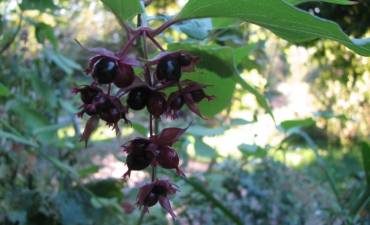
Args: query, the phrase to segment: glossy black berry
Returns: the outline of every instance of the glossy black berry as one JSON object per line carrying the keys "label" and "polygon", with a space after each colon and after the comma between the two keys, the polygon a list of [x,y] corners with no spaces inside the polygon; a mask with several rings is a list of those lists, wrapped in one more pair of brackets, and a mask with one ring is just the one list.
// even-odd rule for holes
{"label": "glossy black berry", "polygon": [[197,89],[199,90],[192,91],[191,94],[192,97],[195,102],[196,103],[197,103],[204,99],[206,96],[205,91],[204,93],[203,89]]}
{"label": "glossy black berry", "polygon": [[148,101],[148,99],[151,93],[150,89],[149,89],[146,87],[139,87],[130,91],[126,100],[129,107],[130,108],[134,110],[139,110],[143,109],[146,105]]}
{"label": "glossy black berry", "polygon": [[157,66],[156,71],[156,73],[158,80],[177,81],[179,81],[181,76],[181,66],[179,62],[175,57],[168,55],[160,59]]}
{"label": "glossy black berry", "polygon": [[147,104],[147,108],[148,112],[154,116],[154,118],[159,118],[166,110],[166,100],[162,95],[161,93],[157,92],[153,92],[149,97]]}
{"label": "glossy black berry", "polygon": [[119,72],[117,78],[114,82],[114,83],[117,87],[122,88],[126,87],[132,84],[134,80],[135,75],[134,71],[132,67],[128,65],[125,65],[121,64],[119,68]]}
{"label": "glossy black berry", "polygon": [[158,195],[152,191],[151,191],[144,200],[144,205],[146,205],[148,207],[154,206],[158,201],[159,199],[159,195]]}
{"label": "glossy black berry", "polygon": [[142,151],[144,152],[132,152],[128,154],[126,159],[126,163],[130,171],[131,170],[142,170],[148,167],[150,164],[152,160],[153,156],[151,152],[147,151]]}
{"label": "glossy black berry", "polygon": [[176,57],[178,61],[181,66],[189,66],[191,63],[193,59],[192,55],[191,55],[188,53],[182,53]]}
{"label": "glossy black berry", "polygon": [[184,104],[184,100],[183,96],[179,96],[173,100],[170,105],[170,108],[174,110],[180,110]]}
{"label": "glossy black berry", "polygon": [[113,82],[117,79],[118,73],[118,67],[116,64],[116,62],[108,58],[102,58],[96,63],[95,64],[92,73],[92,77],[97,80],[99,84],[109,84]]}

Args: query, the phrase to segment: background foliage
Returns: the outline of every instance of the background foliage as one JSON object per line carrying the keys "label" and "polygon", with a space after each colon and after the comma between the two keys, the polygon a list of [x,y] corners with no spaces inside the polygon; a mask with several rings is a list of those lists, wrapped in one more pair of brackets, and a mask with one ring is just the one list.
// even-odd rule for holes
{"label": "background foliage", "polygon": [[[176,146],[188,178],[182,178],[163,170],[158,171],[176,179],[182,191],[172,199],[173,207],[181,219],[178,224],[367,224],[370,219],[370,186],[369,107],[369,61],[370,49],[367,39],[357,41],[350,38],[369,38],[368,1],[364,0],[357,4],[347,1],[308,2],[294,1],[253,1],[219,1],[191,0],[178,15],[183,1],[155,0],[147,8],[151,26],[155,28],[171,18],[178,23],[157,36],[158,41],[169,51],[184,49],[202,58],[196,69],[204,74],[191,73],[183,75],[197,81],[212,84],[205,92],[218,96],[211,106],[200,103],[199,108],[208,119],[204,121],[183,110],[178,121],[170,121],[163,117],[163,123],[182,127],[193,121],[184,138]],[[70,87],[88,83],[88,79],[82,72],[90,56],[77,47],[74,38],[90,47],[100,46],[119,51],[128,40],[116,17],[136,23],[132,16],[142,11],[136,1],[104,1],[106,8],[100,1],[42,1],[24,0],[20,1],[0,1],[1,33],[0,48],[0,224],[174,224],[160,208],[154,208],[141,220],[139,210],[133,208],[136,194],[131,188],[146,181],[145,173],[139,174],[133,183],[119,178],[126,170],[124,153],[118,146],[134,136],[147,134],[147,125],[140,122],[146,113],[132,114],[133,128],[124,128],[122,136],[116,137],[112,131],[102,126],[94,133],[88,149],[78,142],[84,122],[76,119],[74,114],[78,111],[78,99],[70,94]],[[140,48],[129,50],[132,56],[140,55]],[[107,167],[117,167],[118,172],[111,170],[105,175]],[[312,16],[311,14],[333,21],[339,25]],[[156,54],[154,46],[149,46],[152,55]],[[302,95],[303,87],[308,87],[306,95]],[[303,103],[297,107],[295,97]]]}

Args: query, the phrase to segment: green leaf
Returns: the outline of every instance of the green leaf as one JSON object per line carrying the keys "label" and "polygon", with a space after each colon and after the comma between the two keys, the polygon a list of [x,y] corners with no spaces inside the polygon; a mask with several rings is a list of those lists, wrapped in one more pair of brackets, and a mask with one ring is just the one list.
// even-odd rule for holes
{"label": "green leaf", "polygon": [[315,121],[311,118],[306,118],[308,119],[300,120],[288,120],[281,122],[281,124],[277,127],[280,131],[285,132],[286,132],[290,129],[296,127],[304,127],[309,126],[315,124]]}
{"label": "green leaf", "polygon": [[92,174],[99,172],[100,167],[95,165],[93,165],[89,167],[88,168],[79,170],[78,173],[80,177],[81,177]]}
{"label": "green leaf", "polygon": [[1,83],[0,84],[0,96],[3,96],[8,97],[10,93],[8,88]]}
{"label": "green leaf", "polygon": [[211,18],[215,17],[228,18],[234,18],[255,24],[268,29],[283,39],[293,42],[303,42],[320,38],[325,38],[340,42],[357,53],[364,56],[370,56],[370,38],[364,39],[350,39],[341,29],[336,23],[319,18],[297,8],[282,0],[250,0],[246,1],[236,0],[215,0],[211,1],[207,0],[189,0],[187,3],[174,19],[174,22],[178,22],[191,19],[200,18]]}
{"label": "green leaf", "polygon": [[244,89],[248,91],[254,95],[259,105],[264,108],[269,115],[270,115],[274,122],[275,122],[275,119],[273,114],[269,106],[265,97],[256,89],[248,83],[240,76],[239,75],[234,77],[236,82],[240,84],[243,88]]}
{"label": "green leaf", "polygon": [[140,4],[139,0],[101,0],[105,6],[109,8],[109,10],[113,12],[117,18],[121,23],[125,21],[131,17],[137,14],[142,14],[143,10]]}
{"label": "green leaf", "polygon": [[202,194],[208,201],[212,203],[213,206],[218,208],[237,225],[242,225],[244,224],[241,220],[240,218],[233,214],[232,210],[229,209],[229,208],[222,204],[222,202],[215,198],[209,190],[205,188],[203,183],[199,181],[194,178],[185,178],[181,176],[178,177],[194,188],[194,190]]}
{"label": "green leaf", "polygon": [[51,53],[51,58],[54,63],[68,75],[71,75],[73,72],[73,70],[82,70],[82,67],[74,61],[57,53],[53,52],[55,53]]}
{"label": "green leaf", "polygon": [[55,37],[54,33],[54,29],[50,25],[43,23],[39,23],[36,25],[35,34],[36,38],[39,43],[44,44],[46,39],[50,41],[53,45],[55,49],[56,49],[58,41],[57,40]]}
{"label": "green leaf", "polygon": [[37,143],[34,143],[30,141],[23,137],[20,137],[8,132],[2,131],[0,131],[0,137],[3,138],[10,139],[14,141],[15,142],[24,144],[29,145],[36,148],[40,146],[37,145]]}
{"label": "green leaf", "polygon": [[252,156],[259,157],[263,156],[267,154],[267,151],[266,151],[262,148],[261,147],[256,145],[256,144],[251,145],[243,143],[237,147],[243,155],[248,156]]}
{"label": "green leaf", "polygon": [[370,189],[370,147],[368,143],[366,142],[362,142],[362,156],[364,168],[365,176],[367,184],[368,189]]}
{"label": "green leaf", "polygon": [[19,7],[23,10],[33,10],[46,11],[47,9],[54,10],[58,9],[58,6],[55,5],[52,0],[23,0],[21,4],[19,4]]}
{"label": "green leaf", "polygon": [[[200,103],[196,105],[199,109],[202,115],[206,117],[212,117],[224,109],[229,106],[233,96],[235,88],[235,80],[231,77],[233,72],[229,66],[228,62],[213,55],[214,54],[222,55],[222,52],[208,52],[207,48],[198,48],[189,44],[175,44],[169,46],[169,51],[175,51],[179,49],[183,49],[188,51],[192,54],[198,56],[203,59],[197,63],[196,66],[197,71],[203,74],[193,73],[185,73],[182,75],[182,79],[189,79],[198,82],[206,84],[213,85],[204,89],[207,95],[215,95],[216,97],[213,101],[209,102],[206,100],[201,101]],[[217,68],[213,65],[218,65]]]}
{"label": "green leaf", "polygon": [[197,136],[211,136],[220,135],[224,133],[228,128],[227,126],[223,126],[215,128],[210,128],[198,125],[191,125],[186,131],[186,133]]}
{"label": "green leaf", "polygon": [[194,20],[189,20],[178,23],[172,26],[178,26],[181,31],[191,38],[193,38],[197,40],[203,40],[207,38],[212,28],[212,24],[210,19],[192,19]]}
{"label": "green leaf", "polygon": [[212,18],[212,26],[215,28],[222,28],[227,27],[232,25],[233,26],[240,21],[239,19],[229,18]]}
{"label": "green leaf", "polygon": [[73,122],[65,122],[67,123],[56,124],[40,127],[37,128],[33,130],[32,134],[36,136],[42,133],[45,133],[50,132],[54,133],[61,128],[65,127],[71,124]]}
{"label": "green leaf", "polygon": [[230,120],[230,125],[232,126],[236,126],[250,124],[255,122],[257,121],[248,121],[244,119],[240,118],[234,118]]}
{"label": "green leaf", "polygon": [[70,101],[66,101],[62,99],[58,99],[58,102],[63,109],[70,113],[74,114],[78,112],[79,111]]}
{"label": "green leaf", "polygon": [[132,128],[144,137],[148,136],[147,135],[147,127],[146,129],[143,125],[136,123],[132,123]]}
{"label": "green leaf", "polygon": [[57,98],[55,93],[53,87],[52,87],[44,82],[35,74],[30,74],[30,78],[32,83],[33,88],[40,94],[43,99],[47,99],[46,100],[52,108],[55,108],[57,104]]}
{"label": "green leaf", "polygon": [[[182,49],[187,51],[196,56],[200,56],[202,60],[195,64],[199,72],[204,72],[204,74],[195,76],[191,76],[187,73],[183,73],[183,79],[189,79],[207,84],[215,85],[212,87],[207,87],[207,89],[213,89],[214,91],[210,93],[216,96],[212,107],[206,102],[202,101],[199,106],[200,112],[206,116],[213,116],[217,113],[204,113],[212,110],[217,111],[214,104],[219,103],[218,113],[219,112],[230,104],[236,84],[225,78],[230,78],[241,85],[246,90],[255,95],[256,99],[260,106],[264,108],[269,115],[274,119],[272,112],[268,105],[266,98],[258,91],[244,80],[237,71],[234,62],[234,51],[231,47],[208,46],[198,47],[191,44],[181,43],[177,43],[168,46],[168,51],[173,51]],[[245,54],[246,54],[253,49],[253,45],[249,46],[244,48],[243,46],[241,50],[236,50],[238,54],[242,54],[239,52],[246,51]],[[220,78],[212,76],[213,73],[218,75]]]}
{"label": "green leaf", "polygon": [[233,50],[234,52],[234,59],[235,65],[239,65],[237,64],[241,63],[242,59],[249,55],[252,50],[256,47],[258,43],[250,43],[250,44],[237,48]]}
{"label": "green leaf", "polygon": [[332,113],[328,112],[324,112],[320,111],[313,114],[317,117],[321,117],[327,119],[334,118],[342,120],[349,120],[344,114],[336,115]]}
{"label": "green leaf", "polygon": [[197,156],[199,156],[209,158],[213,158],[213,157],[217,156],[217,153],[214,148],[213,148],[207,144],[199,137],[195,137],[195,139],[194,148]]}
{"label": "green leaf", "polygon": [[62,171],[66,173],[70,173],[76,177],[80,176],[79,175],[77,171],[72,167],[69,165],[64,163],[57,158],[44,154],[42,155],[47,158],[50,161],[57,167]]}
{"label": "green leaf", "polygon": [[349,214],[352,219],[354,219],[358,216],[360,212],[370,201],[370,189],[368,188],[366,188],[359,196],[357,200],[354,203],[350,209]]}
{"label": "green leaf", "polygon": [[[324,2],[337,4],[346,5],[350,5],[357,4],[357,2],[348,0],[320,0],[320,2]],[[284,0],[287,2],[293,5],[297,5],[307,2],[317,2],[317,0]]]}

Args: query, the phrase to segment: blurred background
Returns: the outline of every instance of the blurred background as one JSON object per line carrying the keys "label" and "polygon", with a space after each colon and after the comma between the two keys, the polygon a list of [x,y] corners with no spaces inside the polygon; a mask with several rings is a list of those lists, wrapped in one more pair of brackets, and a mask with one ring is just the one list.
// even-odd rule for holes
{"label": "blurred background", "polygon": [[[91,138],[87,147],[79,141],[88,117],[77,118],[75,114],[82,103],[79,97],[70,93],[71,88],[91,83],[91,77],[85,75],[83,71],[92,55],[77,45],[75,38],[86,47],[103,47],[113,51],[120,51],[127,41],[126,34],[113,15],[98,0],[84,1],[63,0],[23,1],[7,0],[0,3],[0,224],[179,224],[233,224],[238,220],[246,224],[370,224],[370,208],[367,197],[363,202],[358,202],[366,186],[363,159],[370,157],[370,148],[366,142],[370,134],[370,59],[358,55],[333,41],[321,39],[304,43],[288,43],[261,27],[231,19],[203,19],[201,22],[206,34],[194,37],[184,27],[174,26],[155,38],[166,49],[188,48],[214,46],[231,48],[235,49],[235,66],[241,77],[265,97],[273,115],[260,105],[257,97],[238,84],[217,74],[218,70],[222,71],[223,64],[211,65],[216,72],[198,67],[197,71],[217,75],[205,79],[194,73],[184,74],[185,78],[195,79],[215,86],[205,89],[207,94],[218,96],[214,102],[201,102],[198,107],[207,120],[203,120],[187,109],[181,110],[179,119],[173,121],[163,115],[159,129],[175,126],[185,128],[193,121],[191,126],[174,147],[180,156],[180,165],[189,179],[177,176],[174,171],[158,169],[157,175],[171,179],[182,191],[171,197],[172,207],[180,219],[177,223],[159,206],[153,206],[143,219],[135,205],[138,188],[150,180],[148,171],[133,171],[130,179],[122,180],[122,176],[127,170],[122,144],[136,137],[148,135],[148,112],[128,113],[133,127],[119,123],[122,134],[118,136],[102,122]],[[370,0],[363,0],[360,4],[347,6],[316,2],[297,5],[303,10],[338,23],[348,36],[358,38],[369,37],[370,18]],[[158,27],[165,15],[175,15],[187,1],[155,0],[146,8],[151,27]],[[153,58],[159,51],[150,42],[149,52]],[[140,51],[132,47],[128,54],[135,56],[140,55]]]}

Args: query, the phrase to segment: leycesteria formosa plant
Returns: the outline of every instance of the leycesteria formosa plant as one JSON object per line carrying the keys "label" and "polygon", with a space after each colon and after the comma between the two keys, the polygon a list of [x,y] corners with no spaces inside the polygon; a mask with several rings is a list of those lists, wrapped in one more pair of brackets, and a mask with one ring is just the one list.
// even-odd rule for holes
{"label": "leycesteria formosa plant", "polygon": [[[128,112],[146,109],[149,114],[148,122],[150,128],[149,137],[138,137],[121,145],[127,156],[126,163],[128,170],[123,174],[123,178],[130,177],[132,171],[145,170],[149,165],[152,169],[151,182],[144,185],[139,189],[136,205],[141,208],[143,213],[149,212],[148,208],[158,203],[174,218],[177,218],[171,207],[169,196],[175,194],[179,189],[173,182],[156,177],[155,168],[159,166],[166,169],[175,169],[178,175],[185,176],[184,172],[179,167],[179,157],[173,145],[188,128],[168,127],[157,133],[152,129],[155,120],[160,121],[162,117],[169,117],[174,120],[178,118],[177,112],[185,105],[197,115],[203,118],[196,104],[206,98],[210,102],[216,96],[206,94],[204,89],[213,84],[204,84],[188,80],[181,79],[183,73],[195,71],[194,65],[201,59],[183,50],[168,52],[156,41],[155,36],[172,24],[166,23],[154,30],[146,26],[145,13],[140,15],[142,23],[134,30],[127,21],[120,21],[125,28],[129,39],[124,48],[120,52],[115,52],[102,48],[86,48],[76,41],[86,52],[93,54],[85,71],[86,75],[91,76],[93,81],[88,85],[72,88],[72,93],[79,94],[82,101],[81,111],[76,114],[81,119],[86,113],[89,117],[80,141],[84,141],[86,146],[92,133],[97,127],[100,119],[104,121],[115,130],[117,135],[121,134],[118,122],[123,119],[125,124],[132,124],[127,117]],[[126,53],[137,38],[142,38],[144,56],[141,60],[129,58]],[[161,52],[152,59],[148,59],[147,39],[153,42]],[[143,69],[143,76],[139,76],[133,71],[135,66]],[[175,90],[167,96],[163,91],[174,86]],[[119,89],[115,94],[111,92],[113,85]]]}

